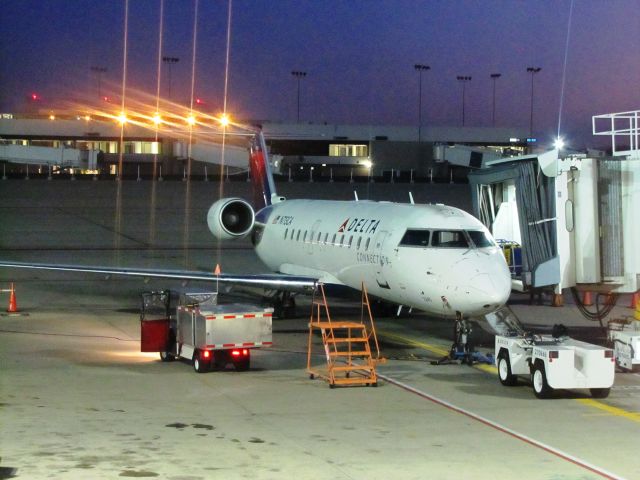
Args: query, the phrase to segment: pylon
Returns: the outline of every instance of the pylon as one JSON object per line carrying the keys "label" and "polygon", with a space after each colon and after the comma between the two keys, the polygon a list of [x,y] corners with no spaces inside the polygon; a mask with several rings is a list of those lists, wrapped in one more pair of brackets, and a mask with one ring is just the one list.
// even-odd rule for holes
{"label": "pylon", "polygon": [[584,306],[592,306],[593,304],[592,295],[591,297],[591,292],[587,291],[586,290],[583,294],[583,302],[582,302]]}
{"label": "pylon", "polygon": [[9,313],[17,313],[18,311],[14,285],[15,284],[11,283],[11,288],[10,292],[9,305],[7,311]]}

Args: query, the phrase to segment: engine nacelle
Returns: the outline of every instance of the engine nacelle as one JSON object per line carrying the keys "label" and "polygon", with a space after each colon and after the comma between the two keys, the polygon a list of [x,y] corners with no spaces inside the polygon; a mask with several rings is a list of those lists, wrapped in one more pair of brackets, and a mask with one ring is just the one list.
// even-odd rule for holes
{"label": "engine nacelle", "polygon": [[208,228],[215,237],[222,240],[241,238],[249,234],[252,230],[255,220],[255,214],[251,205],[241,198],[224,198],[215,202],[210,208],[207,215],[207,220]]}

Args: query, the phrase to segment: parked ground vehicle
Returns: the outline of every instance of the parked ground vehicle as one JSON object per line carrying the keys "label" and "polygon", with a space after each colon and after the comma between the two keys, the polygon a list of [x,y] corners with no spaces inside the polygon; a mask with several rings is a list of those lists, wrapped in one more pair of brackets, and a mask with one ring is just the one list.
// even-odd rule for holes
{"label": "parked ground vehicle", "polygon": [[272,346],[272,315],[273,309],[239,303],[219,304],[217,293],[190,293],[182,294],[174,316],[170,314],[170,292],[166,291],[146,292],[142,295],[141,323],[141,351],[158,351],[163,361],[170,361],[176,358],[183,358],[192,362],[196,372],[200,373],[208,371],[213,367],[221,369],[231,362],[238,371],[248,370],[250,366],[251,349]]}

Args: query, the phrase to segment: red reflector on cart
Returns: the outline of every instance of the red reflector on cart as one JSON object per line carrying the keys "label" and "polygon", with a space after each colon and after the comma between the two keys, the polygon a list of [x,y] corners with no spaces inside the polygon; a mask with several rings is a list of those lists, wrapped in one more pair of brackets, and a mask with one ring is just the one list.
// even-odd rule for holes
{"label": "red reflector on cart", "polygon": [[613,358],[613,351],[611,350],[605,350],[604,353],[605,358]]}
{"label": "red reflector on cart", "polygon": [[210,352],[207,350],[206,349],[203,353],[203,357],[206,359],[208,359],[210,356]]}
{"label": "red reflector on cart", "polygon": [[559,352],[557,351],[550,351],[549,354],[549,358],[550,362],[554,359],[560,358],[559,357]]}
{"label": "red reflector on cart", "polygon": [[240,350],[232,350],[232,353],[231,351],[232,356],[240,356],[241,353]]}

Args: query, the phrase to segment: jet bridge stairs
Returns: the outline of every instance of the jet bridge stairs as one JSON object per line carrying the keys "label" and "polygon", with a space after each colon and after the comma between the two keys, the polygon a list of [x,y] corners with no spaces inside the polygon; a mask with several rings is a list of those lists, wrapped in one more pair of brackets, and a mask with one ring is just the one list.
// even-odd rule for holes
{"label": "jet bridge stairs", "polygon": [[[323,285],[319,284],[314,292],[309,327],[307,370],[311,379],[318,377],[327,380],[331,388],[338,386],[366,385],[377,386],[376,365],[385,361],[381,358],[371,308],[366,290],[363,284],[362,291],[361,314],[360,321],[354,321],[332,320]],[[314,350],[318,348],[317,342],[314,342],[314,335],[318,331],[320,334],[326,360],[326,367],[312,367],[312,358],[317,356]]]}

